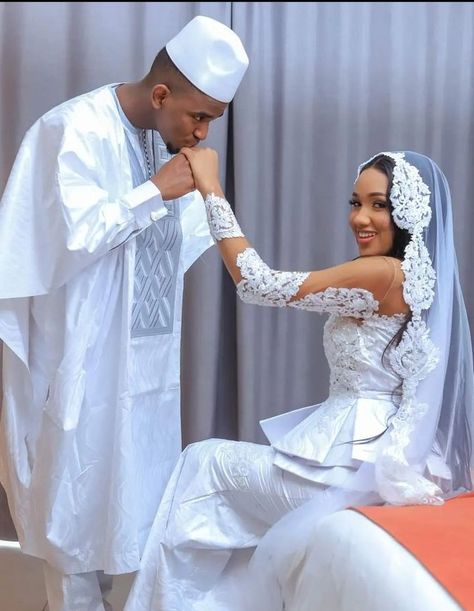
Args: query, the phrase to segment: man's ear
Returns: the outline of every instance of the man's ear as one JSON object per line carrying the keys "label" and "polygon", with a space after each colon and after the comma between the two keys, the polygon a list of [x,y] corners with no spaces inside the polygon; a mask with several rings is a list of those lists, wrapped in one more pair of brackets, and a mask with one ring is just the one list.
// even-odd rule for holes
{"label": "man's ear", "polygon": [[152,89],[151,93],[151,97],[153,108],[157,109],[161,108],[165,99],[171,94],[171,92],[168,86],[164,84],[156,84]]}

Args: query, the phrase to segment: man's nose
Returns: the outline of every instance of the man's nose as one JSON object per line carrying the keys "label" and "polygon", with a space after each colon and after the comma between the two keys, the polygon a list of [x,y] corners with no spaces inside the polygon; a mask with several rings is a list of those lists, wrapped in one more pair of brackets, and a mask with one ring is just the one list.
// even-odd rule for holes
{"label": "man's nose", "polygon": [[193,133],[196,139],[201,140],[205,140],[207,137],[209,129],[209,124],[207,123],[203,123],[198,126],[195,129]]}

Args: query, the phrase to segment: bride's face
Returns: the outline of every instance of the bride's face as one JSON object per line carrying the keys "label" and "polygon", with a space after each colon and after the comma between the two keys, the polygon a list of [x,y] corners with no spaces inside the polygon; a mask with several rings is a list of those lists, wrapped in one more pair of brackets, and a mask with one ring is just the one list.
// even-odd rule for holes
{"label": "bride's face", "polygon": [[368,168],[362,172],[354,185],[354,191],[350,200],[351,210],[349,218],[349,223],[357,242],[360,256],[387,255],[392,249],[394,241],[394,226],[390,211],[387,194],[388,186],[388,179],[383,172],[374,168]]}

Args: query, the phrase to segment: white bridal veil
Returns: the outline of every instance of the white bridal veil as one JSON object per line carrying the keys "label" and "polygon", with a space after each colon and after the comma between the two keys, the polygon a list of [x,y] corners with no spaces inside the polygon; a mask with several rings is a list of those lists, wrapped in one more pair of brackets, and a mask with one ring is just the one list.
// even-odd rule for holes
{"label": "white bridal veil", "polygon": [[[394,163],[390,195],[394,223],[411,234],[402,264],[404,275],[404,297],[412,312],[397,348],[390,352],[390,364],[400,376],[402,387],[402,400],[385,435],[385,442],[374,464],[362,463],[358,470],[350,474],[339,488],[331,487],[326,490],[325,499],[310,501],[287,515],[269,530],[259,545],[250,563],[248,608],[260,611],[275,611],[283,608],[294,609],[294,594],[298,577],[304,569],[305,553],[318,542],[312,540],[312,535],[319,520],[326,515],[349,506],[386,502],[397,505],[442,503],[443,499],[471,489],[471,434],[474,419],[472,346],[469,326],[459,279],[453,236],[451,198],[447,180],[437,165],[428,157],[412,152],[382,153]],[[443,479],[433,476],[426,467],[428,456],[434,449],[450,471]],[[359,171],[376,160],[377,155],[360,166]]]}

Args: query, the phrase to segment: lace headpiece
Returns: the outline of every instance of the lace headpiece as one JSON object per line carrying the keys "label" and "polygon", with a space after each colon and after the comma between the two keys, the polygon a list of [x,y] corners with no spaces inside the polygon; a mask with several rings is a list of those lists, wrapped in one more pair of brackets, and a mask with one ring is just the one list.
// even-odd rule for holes
{"label": "lace headpiece", "polygon": [[412,315],[400,342],[390,355],[390,364],[403,380],[402,400],[396,415],[391,422],[391,441],[379,458],[377,466],[377,477],[380,491],[385,499],[394,504],[417,503],[441,503],[437,486],[410,469],[405,454],[413,429],[429,408],[428,404],[417,401],[416,393],[418,385],[437,365],[440,353],[431,340],[428,327],[422,317],[422,311],[427,309],[433,304],[436,274],[422,234],[431,221],[430,191],[420,175],[418,168],[406,161],[404,153],[383,152],[373,157],[359,167],[359,174],[368,163],[381,155],[388,157],[394,162],[392,185],[390,193],[393,221],[399,227],[408,231],[411,236],[401,265],[405,278],[403,285],[404,298],[411,311]]}
{"label": "lace headpiece", "polygon": [[[423,181],[418,169],[406,161],[404,153],[383,152],[376,156],[383,155],[392,159],[394,163],[392,183],[390,198],[393,207],[392,214],[393,221],[399,228],[407,230],[411,235],[411,239],[405,250],[405,256],[401,266],[405,274],[404,291],[404,297],[411,310],[413,319],[420,318],[422,310],[428,309],[432,303],[434,295],[435,273],[427,248],[423,240],[423,231],[429,225],[432,213],[430,206],[430,191],[428,187]],[[364,166],[376,157],[373,157],[359,168],[359,174]]]}

